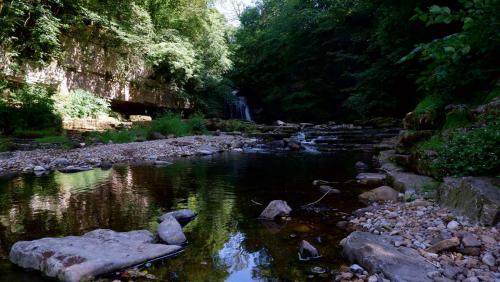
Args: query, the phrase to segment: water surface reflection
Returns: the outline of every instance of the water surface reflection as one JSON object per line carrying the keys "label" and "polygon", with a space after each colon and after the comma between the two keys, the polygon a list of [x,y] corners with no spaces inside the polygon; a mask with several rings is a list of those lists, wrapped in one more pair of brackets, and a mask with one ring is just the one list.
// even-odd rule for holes
{"label": "water surface reflection", "polygon": [[[310,184],[314,179],[347,180],[354,175],[354,163],[358,160],[368,160],[370,155],[317,155],[223,154],[217,156],[191,160],[180,160],[168,167],[116,167],[108,171],[94,170],[76,174],[54,174],[42,177],[24,176],[0,183],[0,265],[1,281],[33,281],[41,279],[36,275],[28,274],[11,266],[5,258],[7,251],[14,242],[50,236],[78,235],[97,228],[108,228],[119,231],[146,229],[154,231],[157,226],[156,218],[164,212],[181,208],[190,208],[200,215],[184,229],[189,242],[184,254],[152,268],[151,272],[164,280],[195,281],[238,281],[305,280],[314,265],[334,270],[340,260],[337,247],[338,241],[344,234],[334,226],[340,217],[336,211],[317,212],[296,210],[291,221],[283,224],[263,223],[256,219],[263,207],[252,202],[266,203],[274,199],[284,199],[294,208],[315,200],[322,195]],[[328,196],[322,202],[323,206],[348,212],[360,206],[356,199],[358,187],[338,187],[343,190],[343,194]],[[303,238],[316,245],[323,255],[321,260],[313,262],[298,262],[297,257],[297,245]]]}

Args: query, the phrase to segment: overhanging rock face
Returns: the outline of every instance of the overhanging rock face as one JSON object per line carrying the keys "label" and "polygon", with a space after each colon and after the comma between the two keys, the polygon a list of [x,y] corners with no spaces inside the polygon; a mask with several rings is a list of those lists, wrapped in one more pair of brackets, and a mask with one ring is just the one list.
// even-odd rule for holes
{"label": "overhanging rock face", "polygon": [[71,236],[59,238],[47,238],[31,241],[22,241],[14,244],[9,255],[11,262],[21,267],[41,271],[46,275],[66,282],[90,281],[97,276],[137,265],[153,259],[175,254],[183,248],[175,245],[155,244],[155,237],[149,231],[145,230],[126,232],[116,232],[111,230],[99,229],[87,233],[81,236]]}
{"label": "overhanging rock face", "polygon": [[86,42],[66,36],[62,40],[64,56],[60,59],[42,67],[34,67],[28,64],[22,66],[21,71],[17,71],[12,68],[12,60],[0,49],[0,73],[6,74],[7,80],[50,85],[57,87],[61,93],[66,94],[75,89],[83,89],[114,102],[127,102],[164,108],[183,109],[192,107],[186,99],[177,98],[169,89],[169,85],[162,81],[150,78],[153,72],[146,64],[142,57],[127,50],[110,47],[100,41],[98,36]]}

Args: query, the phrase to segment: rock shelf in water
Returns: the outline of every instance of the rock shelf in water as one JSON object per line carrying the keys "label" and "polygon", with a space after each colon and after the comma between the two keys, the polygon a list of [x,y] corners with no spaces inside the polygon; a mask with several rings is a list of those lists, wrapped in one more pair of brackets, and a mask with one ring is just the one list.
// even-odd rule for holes
{"label": "rock shelf in water", "polygon": [[156,244],[156,237],[147,230],[124,232],[116,232],[111,230],[99,229],[87,233],[81,236],[72,236],[57,238],[47,238],[31,241],[21,241],[14,244],[9,254],[11,262],[23,268],[37,270],[43,272],[46,276],[69,282],[85,281],[90,280],[98,276],[137,265],[155,259],[175,254],[181,251],[182,247],[174,245]]}

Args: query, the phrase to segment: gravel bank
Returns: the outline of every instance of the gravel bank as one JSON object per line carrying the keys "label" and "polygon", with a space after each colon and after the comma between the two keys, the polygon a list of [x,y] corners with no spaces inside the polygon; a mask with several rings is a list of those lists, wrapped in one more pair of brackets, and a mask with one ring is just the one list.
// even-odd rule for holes
{"label": "gravel bank", "polygon": [[[494,227],[483,227],[470,223],[466,218],[455,216],[451,211],[436,204],[422,200],[418,200],[410,203],[390,203],[379,205],[373,205],[357,211],[350,221],[350,227],[355,230],[368,232],[378,235],[389,235],[395,247],[408,247],[414,249],[431,264],[437,267],[438,271],[431,273],[427,273],[427,277],[435,281],[500,281],[500,232]],[[337,280],[354,280],[359,279],[369,281],[370,275],[357,275],[347,270],[343,275],[338,275]],[[384,281],[382,275],[374,273],[370,281]]]}
{"label": "gravel bank", "polygon": [[92,146],[77,149],[67,150],[56,149],[8,152],[0,154],[0,173],[39,172],[49,172],[55,169],[71,166],[78,167],[93,167],[106,166],[116,163],[135,163],[148,162],[161,164],[164,161],[177,157],[197,155],[209,155],[219,152],[240,149],[256,143],[256,139],[251,139],[239,136],[220,135],[222,136],[192,136],[151,141],[122,144],[112,144]]}

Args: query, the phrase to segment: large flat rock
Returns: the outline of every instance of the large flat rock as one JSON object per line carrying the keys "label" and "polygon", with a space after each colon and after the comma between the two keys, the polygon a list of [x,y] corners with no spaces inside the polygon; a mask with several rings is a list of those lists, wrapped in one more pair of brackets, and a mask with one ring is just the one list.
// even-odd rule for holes
{"label": "large flat rock", "polygon": [[81,236],[72,236],[57,238],[47,238],[31,241],[21,241],[14,244],[9,254],[11,262],[23,268],[39,270],[49,277],[53,277],[63,281],[73,282],[82,281],[89,281],[97,276],[143,263],[150,260],[176,253],[181,250],[181,246],[159,244],[155,244],[155,237],[149,231],[145,230],[126,232],[117,232],[110,230],[99,229],[87,233]]}
{"label": "large flat rock", "polygon": [[370,233],[357,231],[352,233],[342,241],[343,251],[345,255],[351,262],[359,264],[371,273],[383,273],[385,277],[391,281],[419,282],[434,281],[427,276],[428,272],[437,271],[436,267],[429,263],[414,249],[405,247],[395,247],[392,242],[394,238],[390,236],[382,235],[377,235]]}
{"label": "large flat rock", "polygon": [[386,173],[388,174],[389,181],[395,189],[401,191],[405,193],[405,197],[409,198],[415,195],[433,196],[433,194],[438,185],[439,185],[437,181],[430,177],[426,176],[418,175],[413,173],[397,171],[390,171]]}
{"label": "large flat rock", "polygon": [[500,181],[498,178],[478,177],[464,177],[460,178],[446,177],[443,183],[438,190],[438,197],[439,201],[451,209],[461,214],[466,216],[475,221],[487,225],[496,225],[500,220]]}

